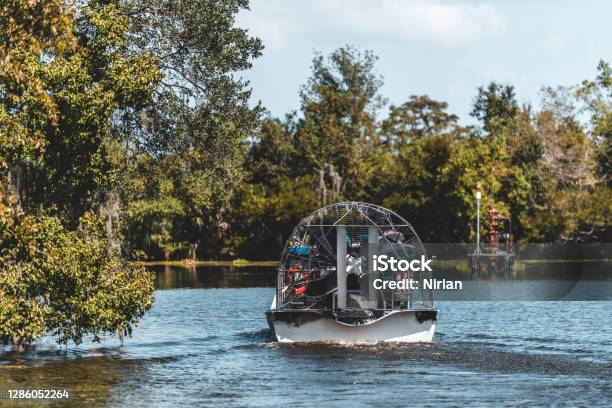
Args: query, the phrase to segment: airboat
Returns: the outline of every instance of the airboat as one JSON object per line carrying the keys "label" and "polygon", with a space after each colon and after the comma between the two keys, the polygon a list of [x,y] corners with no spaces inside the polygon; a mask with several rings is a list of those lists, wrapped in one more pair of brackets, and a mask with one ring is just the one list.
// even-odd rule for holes
{"label": "airboat", "polygon": [[287,241],[279,263],[275,296],[266,315],[270,329],[278,342],[337,342],[358,343],[381,342],[431,342],[435,331],[438,311],[433,306],[432,291],[423,289],[422,284],[395,289],[376,289],[375,280],[422,281],[431,278],[431,271],[380,272],[375,266],[376,258],[384,255],[408,262],[419,259],[426,259],[426,253],[422,243],[411,225],[399,215],[386,208],[361,202],[343,202],[321,208],[303,219],[295,228]]}

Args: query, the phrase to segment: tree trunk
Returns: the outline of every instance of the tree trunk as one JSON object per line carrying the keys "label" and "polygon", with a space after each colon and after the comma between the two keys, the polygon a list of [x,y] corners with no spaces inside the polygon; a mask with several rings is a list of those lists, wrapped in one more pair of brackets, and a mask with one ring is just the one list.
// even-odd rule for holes
{"label": "tree trunk", "polygon": [[25,349],[24,344],[23,344],[18,336],[13,336],[12,340],[14,352],[21,353],[25,351]]}
{"label": "tree trunk", "polygon": [[196,261],[196,253],[198,245],[197,243],[193,243],[189,245],[191,245],[191,249],[192,261],[194,264]]}

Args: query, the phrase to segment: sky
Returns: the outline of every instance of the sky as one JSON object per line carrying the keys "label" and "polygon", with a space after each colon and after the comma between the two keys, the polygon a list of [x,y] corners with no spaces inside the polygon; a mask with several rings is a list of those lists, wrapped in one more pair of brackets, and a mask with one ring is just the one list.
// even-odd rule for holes
{"label": "sky", "polygon": [[326,54],[349,43],[363,50],[371,50],[378,56],[377,71],[385,80],[380,93],[392,104],[400,104],[414,94],[426,94],[435,99],[448,102],[450,112],[459,115],[461,124],[470,124],[474,121],[469,115],[477,87],[495,81],[514,85],[519,103],[530,103],[537,109],[541,86],[572,85],[595,76],[597,62],[602,59],[612,62],[612,1],[522,0],[509,1],[377,0],[251,0],[250,10],[241,11],[237,18],[237,24],[263,40],[265,47],[262,56],[254,61],[252,69],[240,74],[250,81],[253,89],[252,102],[260,100],[273,116],[280,117],[300,107],[299,90],[309,76],[314,51]]}

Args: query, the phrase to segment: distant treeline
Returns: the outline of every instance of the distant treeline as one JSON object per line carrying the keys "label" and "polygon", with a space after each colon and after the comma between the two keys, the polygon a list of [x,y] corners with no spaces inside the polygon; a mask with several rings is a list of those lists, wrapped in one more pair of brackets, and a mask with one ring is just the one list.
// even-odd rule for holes
{"label": "distant treeline", "polygon": [[[512,85],[492,83],[476,89],[471,115],[478,121],[478,126],[462,127],[457,116],[447,111],[447,104],[424,95],[411,95],[404,104],[390,106],[382,119],[378,119],[386,100],[378,93],[383,81],[375,72],[376,56],[349,46],[338,49],[329,56],[315,55],[311,74],[300,91],[301,109],[280,119],[264,116],[259,126],[245,138],[236,156],[240,162],[235,181],[216,191],[206,182],[192,184],[195,174],[179,171],[174,167],[183,157],[170,154],[158,159],[149,154],[137,158],[147,166],[136,167],[125,219],[128,242],[151,258],[190,257],[195,249],[199,258],[241,257],[251,259],[276,259],[293,227],[303,217],[323,205],[342,200],[357,200],[375,203],[393,209],[410,221],[425,242],[463,242],[475,240],[476,192],[479,182],[483,193],[482,218],[490,205],[512,218],[512,232],[517,240],[533,242],[581,242],[610,241],[609,216],[611,212],[610,165],[612,126],[612,83],[610,66],[603,61],[598,65],[595,78],[570,87],[543,88],[540,110],[518,105]],[[204,202],[214,199],[224,202],[202,213],[200,224],[191,218],[186,229],[186,214],[193,213],[192,193],[202,197],[203,191],[192,192],[193,188],[211,192]],[[481,233],[488,227],[484,219]]]}

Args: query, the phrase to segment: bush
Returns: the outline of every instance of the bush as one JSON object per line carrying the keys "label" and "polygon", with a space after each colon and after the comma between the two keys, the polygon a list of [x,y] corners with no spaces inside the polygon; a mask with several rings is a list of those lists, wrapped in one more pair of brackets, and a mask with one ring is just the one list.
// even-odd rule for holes
{"label": "bush", "polygon": [[59,344],[66,344],[71,341],[80,345],[85,335],[93,335],[93,341],[99,341],[99,336],[110,333],[117,333],[120,338],[131,334],[132,327],[153,304],[153,275],[142,267],[126,262],[120,257],[119,250],[111,245],[100,222],[91,212],[80,218],[80,227],[74,231],[67,231],[56,217],[23,215],[16,207],[0,202],[0,340],[5,344],[12,343],[18,350],[46,335],[56,336]]}

